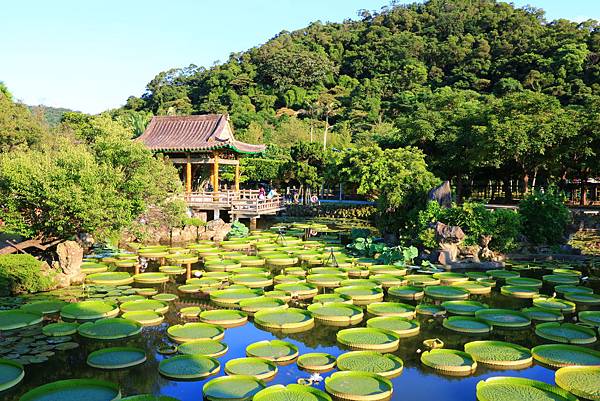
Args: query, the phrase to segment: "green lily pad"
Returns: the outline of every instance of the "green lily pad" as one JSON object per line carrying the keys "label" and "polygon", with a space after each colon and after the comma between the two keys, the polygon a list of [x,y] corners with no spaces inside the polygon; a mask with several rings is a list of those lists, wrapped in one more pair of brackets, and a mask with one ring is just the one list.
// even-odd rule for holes
{"label": "green lily pad", "polygon": [[178,299],[178,296],[174,294],[168,293],[160,293],[153,296],[152,297],[153,300],[161,301],[166,302],[170,302]]}
{"label": "green lily pad", "polygon": [[398,375],[402,372],[404,365],[402,360],[396,356],[391,354],[383,354],[373,351],[352,351],[340,355],[337,359],[337,368],[341,371],[359,371],[376,373],[384,377],[393,377]]}
{"label": "green lily pad", "polygon": [[200,339],[182,343],[178,348],[178,351],[183,354],[195,354],[208,356],[213,357],[218,357],[223,355],[228,351],[228,346],[224,343],[220,341],[211,339]]}
{"label": "green lily pad", "polygon": [[545,309],[535,306],[527,308],[524,308],[520,311],[527,316],[532,320],[537,321],[562,321],[564,318],[563,314],[559,311],[555,310]]}
{"label": "green lily pad", "polygon": [[362,400],[376,401],[388,399],[392,395],[393,389],[392,383],[387,379],[377,374],[368,372],[346,371],[334,373],[325,379],[325,388],[328,393],[340,399],[361,401]]}
{"label": "green lily pad", "polygon": [[420,330],[420,325],[418,321],[396,316],[382,316],[369,319],[366,323],[367,327],[391,331],[398,335],[400,337],[410,337],[418,334]]}
{"label": "green lily pad", "polygon": [[23,365],[14,361],[6,359],[0,359],[0,392],[4,391],[15,386],[21,382],[25,376],[24,369]]}
{"label": "green lily pad", "polygon": [[137,283],[144,284],[153,284],[164,283],[170,280],[168,274],[160,272],[145,272],[143,273],[137,274],[133,276],[133,280]]}
{"label": "green lily pad", "polygon": [[93,284],[97,284],[120,285],[131,284],[134,280],[129,273],[125,272],[104,272],[100,273],[96,273],[92,274],[86,276],[86,282]]}
{"label": "green lily pad", "polygon": [[476,369],[477,363],[469,353],[451,349],[431,349],[433,350],[423,352],[421,355],[421,362],[425,365],[441,372],[453,374],[467,375],[473,373]]}
{"label": "green lily pad", "polygon": [[589,344],[597,341],[596,334],[594,329],[571,323],[546,322],[546,323],[538,324],[535,329],[535,333],[539,336],[545,339],[558,342],[572,344]]}
{"label": "green lily pad", "polygon": [[589,324],[598,327],[600,327],[600,311],[583,311],[578,313],[579,320],[583,323]]}
{"label": "green lily pad", "polygon": [[348,303],[329,303],[325,304],[313,303],[307,307],[307,310],[312,313],[315,319],[324,322],[351,324],[355,324],[362,321],[364,314],[362,308]]}
{"label": "green lily pad", "polygon": [[153,311],[133,311],[131,312],[127,312],[122,315],[123,318],[137,322],[145,326],[154,326],[162,323],[164,319],[163,315]]}
{"label": "green lily pad", "polygon": [[600,305],[600,295],[591,293],[583,293],[578,292],[574,293],[565,293],[564,298],[570,301],[577,303],[588,305]]}
{"label": "green lily pad", "polygon": [[223,327],[227,327],[242,324],[248,321],[248,316],[245,312],[237,310],[232,310],[216,309],[214,310],[210,310],[204,311],[199,314],[199,317],[202,322],[219,325]]}
{"label": "green lily pad", "polygon": [[579,284],[580,278],[574,275],[558,274],[552,274],[550,275],[545,275],[542,277],[543,281],[550,284],[559,285],[575,285]]}
{"label": "green lily pad", "polygon": [[474,341],[465,344],[464,349],[477,362],[492,368],[521,368],[530,366],[533,362],[533,358],[529,349],[512,343],[500,341]]}
{"label": "green lily pad", "polygon": [[280,385],[271,386],[259,392],[253,397],[253,401],[332,401],[330,396],[321,390],[313,387],[297,384],[290,384],[286,386]]}
{"label": "green lily pad", "polygon": [[598,351],[580,346],[575,345],[557,344],[544,344],[546,345],[535,346],[531,351],[535,360],[552,367],[561,367],[578,365],[587,366],[595,366],[600,367],[600,351]]}
{"label": "green lily pad", "polygon": [[120,399],[120,391],[118,385],[110,382],[92,379],[70,379],[52,382],[35,388],[29,391],[22,396],[18,401],[54,401],[75,400],[98,401],[112,401]]}
{"label": "green lily pad", "polygon": [[114,304],[109,302],[96,300],[90,300],[86,301],[82,301],[75,303],[71,303],[61,308],[60,314],[63,319],[76,320],[93,320],[108,317],[112,317],[119,314],[119,308]]}
{"label": "green lily pad", "polygon": [[507,285],[522,287],[526,286],[527,287],[541,288],[543,284],[544,283],[540,280],[532,278],[522,277],[511,277],[513,278],[508,278],[505,280]]}
{"label": "green lily pad", "polygon": [[194,354],[192,355],[180,355],[162,360],[159,364],[159,372],[164,376],[175,379],[200,379],[218,373],[220,369],[220,363],[214,358],[202,355]]}
{"label": "green lily pad", "polygon": [[234,375],[236,376],[226,376],[213,379],[206,383],[203,387],[203,394],[206,399],[210,401],[250,401],[256,393],[265,388],[266,386],[263,381],[250,376]]}
{"label": "green lily pad", "polygon": [[363,350],[378,350],[385,351],[397,349],[399,342],[399,336],[393,332],[374,328],[353,328],[341,330],[336,334],[337,341],[342,344],[354,349]]}
{"label": "green lily pad", "polygon": [[327,371],[334,368],[336,364],[336,358],[332,355],[325,353],[308,353],[299,356],[297,360],[297,364],[299,368],[312,372],[320,372]]}
{"label": "green lily pad", "polygon": [[42,333],[47,336],[51,337],[55,336],[57,337],[64,336],[68,336],[76,333],[79,325],[78,323],[64,322],[59,322],[57,323],[52,323],[47,325],[42,328]]}
{"label": "green lily pad", "polygon": [[122,312],[150,311],[162,314],[166,313],[169,309],[169,305],[165,302],[152,299],[145,299],[143,300],[138,300],[125,302],[120,305],[120,308]]}
{"label": "green lily pad", "polygon": [[122,318],[106,318],[91,322],[82,323],[78,328],[78,332],[81,336],[94,339],[108,340],[124,338],[136,335],[140,333],[142,329],[142,325],[140,323],[130,320]]}
{"label": "green lily pad", "polygon": [[40,323],[43,319],[43,316],[40,314],[27,312],[22,310],[14,309],[16,310],[0,310],[0,331],[8,330],[12,330],[22,328]]}
{"label": "green lily pad", "polygon": [[138,365],[146,361],[146,355],[143,349],[129,347],[114,347],[110,348],[106,348],[95,351],[89,354],[86,361],[89,366],[102,369],[119,369],[126,368]]}
{"label": "green lily pad", "polygon": [[276,362],[286,362],[295,359],[298,355],[298,348],[294,345],[288,342],[279,340],[266,340],[262,341],[256,342],[247,346],[246,351],[247,356],[261,358]]}
{"label": "green lily pad", "polygon": [[482,320],[495,327],[508,328],[520,328],[529,326],[531,324],[531,320],[523,313],[507,309],[483,309],[475,312],[475,317],[480,320]]}
{"label": "green lily pad", "polygon": [[431,298],[438,299],[448,300],[461,299],[467,299],[470,295],[469,291],[456,286],[429,285],[425,287],[424,291],[427,296]]}
{"label": "green lily pad", "polygon": [[463,333],[480,334],[488,333],[492,330],[492,326],[485,321],[469,316],[450,316],[452,317],[445,318],[442,323],[444,327],[450,330]]}
{"label": "green lily pad", "polygon": [[512,297],[516,298],[527,299],[535,298],[539,296],[538,288],[531,286],[522,286],[506,285],[501,287],[501,294]]}
{"label": "green lily pad", "polygon": [[26,312],[36,314],[51,314],[59,312],[64,305],[66,305],[66,302],[58,299],[53,300],[45,300],[37,301],[23,305],[20,309]]}
{"label": "green lily pad", "polygon": [[558,369],[555,374],[555,380],[557,385],[563,389],[577,396],[590,400],[600,400],[600,367],[569,366]]}
{"label": "green lily pad", "polygon": [[229,375],[245,375],[252,376],[258,379],[267,380],[275,376],[278,370],[277,365],[273,362],[262,358],[254,357],[247,357],[243,358],[238,358],[227,361],[225,368],[225,373]]}
{"label": "green lily pad", "polygon": [[141,395],[136,395],[123,398],[122,397],[120,401],[180,401],[180,400],[173,397],[167,396],[163,396],[159,395],[157,396],[149,394],[143,394]]}
{"label": "green lily pad", "polygon": [[218,305],[223,306],[230,306],[234,305],[238,303],[242,300],[252,298],[256,298],[262,295],[262,291],[255,289],[225,289],[211,292],[210,297],[211,301]]}
{"label": "green lily pad", "polygon": [[261,296],[262,297],[253,298],[242,300],[238,303],[241,310],[248,313],[253,314],[261,310],[272,309],[284,309],[288,307],[287,303],[281,299],[271,297]]}
{"label": "green lily pad", "polygon": [[422,303],[416,306],[416,313],[420,315],[434,316],[435,315],[444,315],[446,312],[445,308],[440,305],[429,304],[425,303]]}
{"label": "green lily pad", "polygon": [[542,382],[530,379],[511,377],[492,377],[478,383],[476,393],[478,401],[522,400],[535,401],[544,401],[548,400],[557,401],[577,401],[577,398],[558,387]]}
{"label": "green lily pad", "polygon": [[487,304],[475,301],[464,301],[459,300],[455,301],[446,301],[441,303],[441,305],[447,312],[459,315],[473,316],[476,311],[489,308]]}
{"label": "green lily pad", "polygon": [[201,339],[210,339],[219,340],[224,337],[224,329],[219,326],[213,324],[193,322],[194,323],[186,323],[182,325],[181,324],[172,326],[167,329],[167,335],[173,340],[179,343],[181,343]]}
{"label": "green lily pad", "polygon": [[573,302],[557,298],[550,298],[540,297],[533,300],[533,305],[544,309],[555,310],[559,311],[563,313],[571,313],[576,310],[576,306]]}
{"label": "green lily pad", "polygon": [[272,309],[259,311],[254,314],[254,322],[261,326],[274,329],[295,329],[310,328],[314,323],[314,319],[309,311],[295,308],[289,308],[287,309]]}

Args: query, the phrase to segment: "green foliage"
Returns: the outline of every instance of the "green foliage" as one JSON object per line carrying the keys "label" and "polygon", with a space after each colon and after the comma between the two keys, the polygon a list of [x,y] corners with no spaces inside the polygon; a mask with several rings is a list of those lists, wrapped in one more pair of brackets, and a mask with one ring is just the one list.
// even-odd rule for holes
{"label": "green foliage", "polygon": [[4,153],[12,151],[25,149],[39,142],[44,134],[44,128],[40,121],[36,120],[27,107],[21,104],[13,103],[12,97],[3,84],[0,88],[0,153]]}
{"label": "green foliage", "polygon": [[564,197],[554,187],[545,192],[536,191],[525,198],[519,205],[519,214],[521,215],[523,223],[523,232],[529,241],[535,244],[558,244],[563,242],[567,225],[570,220],[570,213],[568,209],[564,204]]}
{"label": "green foliage", "polygon": [[31,255],[23,254],[10,254],[8,255],[0,255],[0,293],[5,295],[21,293],[29,293],[45,291],[51,288],[53,284],[53,279],[49,271],[47,275],[42,273],[40,268],[42,263]]}
{"label": "green foliage", "polygon": [[489,248],[504,252],[514,249],[517,244],[517,240],[521,230],[521,223],[519,214],[511,210],[506,209],[492,210],[486,208],[483,204],[466,202],[459,206],[454,204],[449,208],[444,208],[434,201],[430,201],[425,208],[418,212],[416,236],[424,247],[430,249],[437,247],[437,242],[435,238],[435,233],[431,226],[437,222],[453,226],[460,226],[467,236],[465,240],[466,244],[478,244],[481,236],[488,235],[493,236]]}
{"label": "green foliage", "polygon": [[232,223],[232,227],[230,231],[226,234],[228,239],[233,238],[244,238],[248,236],[249,234],[249,230],[247,226],[246,226],[242,223],[238,221],[236,221]]}
{"label": "green foliage", "polygon": [[347,248],[351,254],[361,257],[374,258],[379,260],[384,264],[395,264],[401,266],[412,264],[414,259],[418,256],[418,249],[413,246],[405,247],[401,246],[389,247],[379,240],[377,240],[372,237],[359,237],[354,239],[352,243],[347,245]]}

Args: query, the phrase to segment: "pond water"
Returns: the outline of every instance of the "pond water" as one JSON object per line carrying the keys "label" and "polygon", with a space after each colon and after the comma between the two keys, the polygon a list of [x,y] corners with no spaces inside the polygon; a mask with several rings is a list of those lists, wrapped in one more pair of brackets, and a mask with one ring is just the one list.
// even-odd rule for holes
{"label": "pond water", "polygon": [[[225,375],[223,367],[229,359],[245,357],[245,347],[255,342],[268,339],[280,339],[291,342],[298,347],[300,355],[311,352],[325,352],[337,356],[349,350],[336,342],[336,332],[344,328],[328,326],[318,322],[310,330],[293,334],[285,334],[275,331],[268,331],[253,323],[252,318],[244,325],[226,329],[224,340],[229,348],[226,354],[218,358],[221,364],[221,369],[218,374],[203,380],[179,381],[168,379],[158,373],[158,363],[167,357],[156,352],[158,346],[170,342],[165,332],[170,325],[195,320],[182,319],[177,312],[182,307],[195,305],[214,308],[205,297],[183,294],[177,291],[177,286],[185,282],[185,275],[173,278],[167,283],[154,286],[162,292],[178,294],[179,299],[170,303],[170,309],[165,315],[165,321],[157,326],[144,328],[142,334],[128,339],[109,341],[102,341],[87,339],[74,335],[72,339],[81,345],[77,348],[66,351],[57,351],[47,362],[27,365],[25,379],[18,385],[0,395],[0,400],[17,401],[21,395],[35,387],[57,380],[75,378],[91,378],[107,380],[119,384],[123,396],[148,393],[172,396],[183,401],[198,400],[202,398],[202,389],[205,383],[216,377]],[[444,376],[420,363],[420,352],[425,350],[422,340],[432,338],[443,339],[446,348],[462,350],[465,343],[476,340],[487,339],[508,341],[528,348],[550,342],[535,335],[533,327],[515,330],[496,330],[486,335],[471,335],[453,332],[441,326],[443,317],[424,316],[418,314],[416,318],[421,324],[420,334],[412,337],[401,338],[398,350],[392,353],[404,360],[404,369],[400,376],[391,379],[394,387],[392,400],[423,400],[454,401],[475,400],[475,390],[478,382],[491,376],[514,376],[534,379],[554,384],[554,370],[534,363],[531,367],[518,370],[492,370],[479,365],[474,375],[463,377]],[[96,369],[86,365],[86,357],[92,351],[113,346],[133,346],[146,349],[147,361],[135,367],[113,371]],[[517,310],[531,305],[531,299],[517,299],[499,294],[499,288],[494,288],[490,295],[471,295],[469,299],[486,303],[491,307]],[[298,379],[310,377],[310,373],[300,370],[295,362],[284,366],[279,366],[279,372],[267,385],[296,383]],[[158,263],[150,262],[147,271],[157,271]],[[364,326],[368,317],[366,312],[363,321],[354,327]],[[421,301],[402,301],[416,306]],[[541,292],[551,293],[552,289],[544,287]],[[590,347],[599,350],[600,346],[596,343]],[[316,386],[324,391],[324,382]],[[197,263],[193,268],[202,268],[202,263]],[[332,371],[320,374],[326,378]],[[135,288],[149,285],[133,284]],[[386,295],[385,300],[392,300]]]}

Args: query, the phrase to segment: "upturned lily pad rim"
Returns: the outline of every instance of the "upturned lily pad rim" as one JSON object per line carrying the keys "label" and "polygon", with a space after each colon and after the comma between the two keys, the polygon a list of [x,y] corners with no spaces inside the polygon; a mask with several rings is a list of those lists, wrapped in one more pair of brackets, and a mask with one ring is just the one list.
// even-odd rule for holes
{"label": "upturned lily pad rim", "polygon": [[566,391],[570,392],[576,396],[591,400],[599,400],[600,396],[598,393],[598,386],[595,388],[582,388],[577,381],[573,382],[569,378],[570,375],[574,375],[578,376],[582,373],[591,372],[600,375],[600,367],[588,366],[571,366],[567,367],[562,367],[555,372],[555,381],[558,386]]}
{"label": "upturned lily pad rim", "polygon": [[[398,346],[400,337],[395,333],[391,331],[380,329],[365,327],[360,327],[356,328],[351,328],[338,331],[336,335],[336,341],[353,349],[366,350],[385,350],[396,349]],[[387,336],[387,340],[382,342],[375,343],[371,342],[367,343],[352,341],[352,337],[357,334],[366,334],[375,334]]]}
{"label": "upturned lily pad rim", "polygon": [[[298,356],[299,352],[298,348],[293,344],[286,341],[280,340],[263,340],[251,344],[246,347],[246,355],[250,357],[256,357],[265,359],[276,362],[284,362],[289,361],[294,359]],[[290,351],[285,355],[280,356],[270,355],[263,355],[263,356],[256,354],[257,349],[268,347],[273,347],[271,346],[281,347],[285,347]]]}
{"label": "upturned lily pad rim", "polygon": [[[393,389],[392,381],[377,374],[368,372],[350,371],[341,371],[334,373],[325,379],[325,389],[330,394],[341,399],[356,401],[376,401],[386,399],[391,396]],[[361,394],[348,393],[344,388],[336,388],[336,380],[342,379],[343,380],[348,378],[357,381],[363,379],[375,380],[379,382],[381,391],[379,393]]]}
{"label": "upturned lily pad rim", "polygon": [[[526,315],[520,312],[508,309],[492,308],[488,309],[482,309],[475,312],[475,317],[495,327],[515,328],[528,327],[531,323],[531,319]],[[521,317],[522,322],[506,322],[492,318],[495,316],[498,317],[498,316],[509,315]]]}
{"label": "upturned lily pad rim", "polygon": [[[203,394],[205,398],[211,401],[227,401],[231,400],[240,401],[248,401],[252,399],[255,394],[266,387],[264,381],[257,379],[252,376],[244,375],[235,375],[233,376],[224,376],[218,377],[207,382],[203,387]],[[218,394],[211,394],[211,389],[220,384],[224,383],[228,384],[227,389],[234,389],[239,388],[239,383],[236,387],[236,384],[241,382],[245,382],[248,384],[253,384],[255,388],[242,395],[233,393],[227,394],[220,393]]]}
{"label": "upturned lily pad rim", "polygon": [[[558,310],[546,309],[536,306],[531,306],[533,307],[524,308],[520,311],[525,314],[533,321],[560,321],[564,320],[564,315]],[[553,318],[547,317],[541,318],[543,314],[549,315]]]}
{"label": "upturned lily pad rim", "polygon": [[[510,342],[489,340],[483,340],[479,341],[475,341],[469,342],[464,345],[465,352],[471,355],[474,360],[484,365],[492,367],[523,367],[531,365],[533,361],[533,356],[528,348]],[[482,346],[482,345],[500,348],[512,348],[529,356],[521,359],[515,360],[486,359],[480,356],[477,352],[477,347]]]}
{"label": "upturned lily pad rim", "polygon": [[163,283],[169,281],[169,275],[165,273],[161,272],[143,272],[145,273],[140,273],[133,276],[133,279],[136,283],[153,284]]}
{"label": "upturned lily pad rim", "polygon": [[462,299],[466,299],[470,296],[470,292],[468,290],[455,286],[432,285],[424,287],[424,291],[425,295],[435,299],[444,299],[451,300]]}
{"label": "upturned lily pad rim", "polygon": [[52,300],[42,300],[36,301],[22,305],[19,309],[20,309],[28,313],[45,315],[46,314],[51,314],[58,313],[60,310],[66,303],[65,301],[58,299],[54,299]]}
{"label": "upturned lily pad rim", "polygon": [[[441,303],[441,305],[447,312],[452,313],[458,315],[462,315],[473,316],[476,310],[487,309],[490,307],[486,304],[478,301],[466,300],[449,300]],[[463,308],[464,306],[469,307],[479,307],[473,310]]]}
{"label": "upturned lily pad rim", "polygon": [[[167,312],[169,308],[169,304],[163,301],[151,299],[145,299],[139,300],[129,301],[122,303],[119,307],[122,312],[147,311],[152,311],[158,313],[163,314]],[[133,307],[138,307],[141,305],[144,309],[136,309],[138,308],[130,309]]]}
{"label": "upturned lily pad rim", "polygon": [[477,399],[480,401],[499,401],[501,400],[494,396],[485,398],[481,392],[486,386],[492,386],[495,384],[503,385],[530,386],[543,391],[552,393],[553,395],[562,397],[563,401],[578,401],[577,398],[568,392],[558,387],[540,381],[524,378],[513,377],[495,376],[478,382],[476,387]]}
{"label": "upturned lily pad rim", "polygon": [[[331,397],[326,393],[319,389],[309,386],[291,383],[286,386],[280,384],[271,386],[270,386],[260,391],[253,397],[253,401],[268,401],[273,399],[273,395],[282,392],[288,392],[284,399],[294,401],[294,398],[298,398],[298,394],[308,393],[316,399],[313,401],[332,401]],[[300,396],[301,400],[305,399],[305,396]],[[276,398],[281,398],[280,396]]]}
{"label": "upturned lily pad rim", "polygon": [[4,391],[15,386],[20,383],[23,379],[25,375],[25,371],[23,365],[17,362],[8,359],[0,358],[0,365],[8,366],[17,369],[15,370],[20,370],[20,373],[13,378],[2,382],[0,382],[0,392]]}
{"label": "upturned lily pad rim", "polygon": [[533,305],[545,309],[555,310],[559,310],[564,313],[568,313],[576,311],[576,306],[574,302],[558,298],[540,297],[533,300]]}
{"label": "upturned lily pad rim", "polygon": [[[452,349],[438,348],[423,352],[421,355],[421,362],[425,365],[439,371],[464,374],[465,373],[474,373],[477,367],[477,363],[470,354],[462,351]],[[461,364],[462,365],[439,364],[432,360],[432,357],[437,354],[450,354],[459,356],[464,359],[467,365]]]}
{"label": "upturned lily pad rim", "polygon": [[[318,320],[341,321],[349,321],[347,322],[361,321],[364,315],[363,309],[355,305],[341,302],[333,302],[325,304],[315,303],[308,305],[307,310],[313,314],[314,318]],[[351,316],[327,313],[328,308],[342,308],[353,312]]]}
{"label": "upturned lily pad rim", "polygon": [[375,302],[368,305],[366,309],[371,315],[380,316],[387,316],[410,317],[414,317],[416,313],[415,308],[411,305],[403,303],[397,302],[391,302],[387,301],[385,302]]}
{"label": "upturned lily pad rim", "polygon": [[[43,319],[43,315],[24,311],[19,309],[14,309],[10,310],[6,310],[0,311],[0,331],[8,330],[12,330],[26,327],[41,323]],[[4,314],[5,316],[12,315],[19,318],[11,323],[2,323],[2,317]]]}
{"label": "upturned lily pad rim", "polygon": [[[578,345],[564,344],[544,344],[532,348],[531,351],[535,360],[543,364],[553,367],[561,367],[577,365],[590,366],[600,366],[600,351]],[[569,352],[583,353],[597,358],[597,364],[588,365],[584,365],[579,361],[572,363],[568,363],[544,356],[543,352],[547,350],[561,350]]]}
{"label": "upturned lily pad rim", "polygon": [[[108,348],[103,348],[90,353],[87,357],[86,362],[89,366],[96,368],[103,369],[121,369],[130,367],[138,365],[144,363],[147,359],[145,351],[142,349],[134,347],[112,347]],[[107,364],[98,363],[93,361],[94,358],[101,355],[109,354],[123,352],[135,353],[139,355],[139,357],[127,363]]]}
{"label": "upturned lily pad rim", "polygon": [[[182,354],[196,354],[208,356],[213,357],[218,357],[223,355],[227,352],[229,348],[227,344],[221,341],[212,339],[200,339],[196,340],[190,341],[182,343],[178,347],[178,351]],[[205,352],[194,352],[194,346],[201,344],[206,345],[211,344],[220,347],[216,352],[207,353]]]}
{"label": "upturned lily pad rim", "polygon": [[[170,326],[167,330],[167,336],[173,340],[180,343],[191,341],[204,338],[219,340],[223,338],[225,333],[224,329],[217,325],[207,323],[199,322],[192,322],[188,323]],[[217,332],[210,337],[184,337],[176,334],[178,331],[188,329],[190,328],[203,329],[211,329]]]}
{"label": "upturned lily pad rim", "polygon": [[592,293],[566,293],[563,295],[566,300],[577,303],[584,304],[592,305],[596,305],[600,304],[600,295]]}
{"label": "upturned lily pad rim", "polygon": [[[174,356],[163,360],[159,363],[158,369],[160,374],[166,377],[174,379],[200,379],[218,373],[220,369],[220,364],[218,360],[212,357],[196,354],[186,354]],[[199,370],[195,373],[180,374],[169,372],[166,368],[171,365],[183,361],[197,361],[199,360],[212,365],[206,369]]]}
{"label": "upturned lily pad rim", "polygon": [[[47,325],[42,328],[42,333],[48,337],[59,336],[66,336],[71,335],[76,333],[78,328],[79,324],[74,322],[54,322],[56,323],[51,323]],[[63,331],[59,330],[62,329]]]}
{"label": "upturned lily pad rim", "polygon": [[214,310],[208,310],[202,311],[199,315],[199,317],[202,322],[214,324],[219,325],[230,325],[243,323],[247,321],[248,317],[247,313],[239,310],[231,309],[216,309]]}
{"label": "upturned lily pad rim", "polygon": [[[593,325],[597,327],[600,327],[600,311],[597,311],[589,310],[587,311],[582,311],[578,313],[578,317],[580,321],[584,323]],[[597,317],[594,320],[593,317]]]}
{"label": "upturned lily pad rim", "polygon": [[163,322],[164,318],[162,314],[152,311],[133,311],[124,313],[120,316],[126,319],[135,321],[145,326],[152,326],[157,325]]}
{"label": "upturned lily pad rim", "polygon": [[[259,325],[264,327],[278,329],[294,329],[312,325],[315,321],[311,312],[303,309],[295,308],[288,308],[286,309],[270,309],[258,311],[254,315],[254,322]],[[285,315],[294,314],[299,316],[303,315],[303,320],[291,323],[285,322],[280,323],[272,321],[267,321],[266,318],[281,315]]]}
{"label": "upturned lily pad rim", "polygon": [[[444,319],[442,323],[443,327],[453,331],[464,333],[479,334],[483,334],[491,332],[493,328],[492,325],[485,321],[476,318],[471,316],[452,316]],[[463,327],[456,324],[458,322],[472,322],[478,324],[483,327],[478,328]]]}
{"label": "upturned lily pad rim", "polygon": [[86,282],[94,284],[105,284],[118,285],[131,284],[134,280],[132,276],[126,272],[122,272],[116,271],[114,272],[104,272],[91,274],[86,276]]}
{"label": "upturned lily pad rim", "polygon": [[114,401],[120,399],[120,393],[119,386],[115,383],[102,380],[90,379],[69,379],[65,380],[59,380],[36,387],[24,394],[18,401],[35,401],[43,398],[50,392],[54,392],[74,388],[83,387],[81,386],[102,388],[104,390],[108,389],[114,392],[114,398],[105,401]]}
{"label": "upturned lily pad rim", "polygon": [[[119,314],[119,307],[115,304],[106,301],[98,300],[86,300],[73,303],[69,303],[61,308],[60,314],[63,318],[75,320],[91,320],[115,316]],[[103,307],[107,310],[103,312],[100,311],[96,312],[92,311],[88,313],[78,310],[78,307],[84,307],[87,306],[93,308],[94,306]]]}
{"label": "upturned lily pad rim", "polygon": [[275,376],[278,372],[278,368],[276,364],[272,361],[263,358],[255,357],[242,357],[228,360],[225,365],[224,370],[226,374],[231,376],[240,374],[235,373],[235,370],[241,366],[248,365],[263,365],[267,368],[267,372],[260,374],[251,375],[249,374],[242,374],[245,375],[249,375],[262,380],[267,380]]}
{"label": "upturned lily pad rim", "polygon": [[[564,323],[556,322],[547,322],[538,324],[535,329],[535,333],[540,337],[549,340],[562,343],[573,344],[590,344],[597,341],[596,330],[569,322]],[[565,329],[575,331],[587,336],[583,338],[570,338],[565,335],[558,335],[551,332],[554,329]]]}
{"label": "upturned lily pad rim", "polygon": [[367,358],[371,359],[380,358],[385,358],[392,361],[394,364],[393,368],[385,371],[371,372],[372,373],[376,373],[384,377],[393,377],[398,375],[404,370],[404,362],[399,357],[389,353],[383,354],[376,351],[362,350],[360,351],[352,351],[341,354],[337,358],[337,369],[340,371],[350,371],[369,372],[369,371],[358,369],[351,369],[346,366],[345,365],[347,361],[353,358]]}
{"label": "upturned lily pad rim", "polygon": [[[327,353],[314,352],[300,355],[297,360],[297,364],[299,368],[309,371],[314,371],[318,372],[326,371],[334,368],[336,364],[336,357],[332,355]],[[323,364],[311,364],[306,360],[314,357],[321,357],[327,359],[327,362]]]}
{"label": "upturned lily pad rim", "polygon": [[[130,337],[141,333],[143,327],[141,323],[123,318],[104,318],[93,322],[88,322],[81,324],[78,328],[78,334],[83,337],[101,340],[112,340]],[[110,324],[117,325],[125,325],[129,326],[130,330],[117,333],[107,334],[94,333],[96,327]]]}
{"label": "upturned lily pad rim", "polygon": [[[418,320],[395,316],[379,316],[368,319],[366,323],[366,327],[370,328],[374,328],[386,330],[391,331],[395,333],[401,337],[407,337],[418,334],[420,330],[420,324]],[[392,322],[395,321],[400,321],[406,323],[411,326],[404,329],[394,329],[387,327],[378,327],[377,324],[384,322]]]}

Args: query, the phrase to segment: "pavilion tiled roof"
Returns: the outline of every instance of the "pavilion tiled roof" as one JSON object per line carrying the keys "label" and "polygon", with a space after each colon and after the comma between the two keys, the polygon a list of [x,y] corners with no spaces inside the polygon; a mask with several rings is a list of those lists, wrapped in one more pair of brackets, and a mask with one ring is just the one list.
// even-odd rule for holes
{"label": "pavilion tiled roof", "polygon": [[154,116],[145,131],[137,140],[153,151],[190,152],[194,152],[224,149],[228,149],[238,153],[259,153],[265,150],[267,146],[250,144],[239,141],[234,138],[227,116],[222,114],[208,114],[204,115],[174,116]]}

